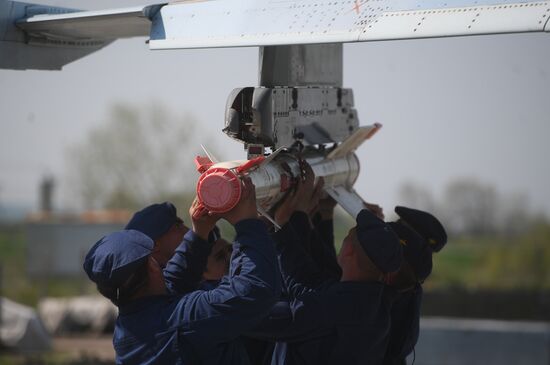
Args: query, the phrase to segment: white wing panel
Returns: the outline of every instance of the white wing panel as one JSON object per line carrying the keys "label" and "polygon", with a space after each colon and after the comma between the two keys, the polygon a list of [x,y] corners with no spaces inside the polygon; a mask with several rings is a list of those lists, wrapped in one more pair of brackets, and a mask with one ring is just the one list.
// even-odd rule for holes
{"label": "white wing panel", "polygon": [[[303,1],[234,0],[170,4],[162,8],[158,15],[154,18],[150,45],[151,49],[221,47],[295,44],[351,42],[358,40],[362,27],[354,26],[355,18],[343,1],[339,2]],[[337,10],[342,12],[339,17],[334,15]]]}
{"label": "white wing panel", "polygon": [[166,6],[153,18],[150,47],[154,49],[223,47],[345,42],[470,35],[519,32],[544,31],[550,12],[550,1],[528,1],[492,0],[480,1],[457,0],[444,2],[435,0],[416,1],[408,0],[295,0],[212,0],[174,3]]}
{"label": "white wing panel", "polygon": [[414,11],[388,12],[379,17],[374,23],[369,25],[360,36],[360,41],[453,36],[542,31],[550,13],[550,7],[548,2],[539,2],[537,3],[485,6],[476,6],[461,8]]}
{"label": "white wing panel", "polygon": [[161,4],[114,10],[74,12],[63,14],[50,14],[57,9],[45,6],[26,6],[27,17],[17,21],[17,26],[35,40],[76,45],[92,42],[92,47],[119,38],[150,35],[150,48],[156,49],[285,45],[290,44],[335,43],[381,40],[537,31],[549,31],[550,1],[518,0],[423,0],[192,0],[167,4]]}

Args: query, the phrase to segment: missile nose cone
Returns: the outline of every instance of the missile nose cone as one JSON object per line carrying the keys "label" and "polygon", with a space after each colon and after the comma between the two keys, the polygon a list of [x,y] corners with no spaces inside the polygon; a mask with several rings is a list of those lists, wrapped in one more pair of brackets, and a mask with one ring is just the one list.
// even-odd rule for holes
{"label": "missile nose cone", "polygon": [[225,168],[211,168],[201,175],[197,184],[197,195],[205,207],[210,211],[216,213],[222,213],[231,210],[239,201],[241,194],[241,184],[237,175],[230,170]]}

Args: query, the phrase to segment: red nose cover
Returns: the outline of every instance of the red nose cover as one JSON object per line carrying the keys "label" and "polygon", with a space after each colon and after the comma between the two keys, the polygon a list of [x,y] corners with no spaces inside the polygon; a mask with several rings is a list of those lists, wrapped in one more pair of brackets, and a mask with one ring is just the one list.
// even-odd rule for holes
{"label": "red nose cover", "polygon": [[241,183],[237,175],[229,169],[223,168],[211,168],[201,175],[197,184],[197,193],[198,197],[202,203],[210,212],[217,213],[223,213],[229,211],[237,204],[240,199],[241,193]]}

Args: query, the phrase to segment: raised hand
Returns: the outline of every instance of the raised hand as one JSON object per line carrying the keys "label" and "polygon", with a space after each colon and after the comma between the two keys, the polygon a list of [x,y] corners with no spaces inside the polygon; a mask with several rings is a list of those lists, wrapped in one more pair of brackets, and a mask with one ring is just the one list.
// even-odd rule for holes
{"label": "raised hand", "polygon": [[218,214],[213,214],[208,212],[202,205],[199,201],[196,196],[189,210],[189,214],[192,219],[192,228],[195,233],[200,237],[206,241],[210,232],[213,229],[220,217]]}
{"label": "raised hand", "polygon": [[226,213],[220,214],[221,218],[223,218],[233,225],[240,221],[245,219],[256,218],[258,217],[255,192],[255,187],[252,182],[250,178],[244,177],[241,182],[242,186],[241,197],[239,201],[235,207]]}

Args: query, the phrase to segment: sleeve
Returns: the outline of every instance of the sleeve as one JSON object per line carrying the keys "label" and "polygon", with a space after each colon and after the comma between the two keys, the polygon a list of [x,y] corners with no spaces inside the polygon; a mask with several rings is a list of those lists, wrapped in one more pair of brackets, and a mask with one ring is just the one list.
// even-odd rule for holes
{"label": "sleeve", "polygon": [[170,294],[179,295],[185,294],[193,291],[197,289],[202,279],[203,274],[207,264],[208,257],[211,251],[213,244],[210,239],[206,241],[201,238],[191,230],[186,233],[182,242],[178,247],[163,272],[167,289]]}
{"label": "sleeve", "polygon": [[299,299],[295,299],[290,302],[286,301],[277,302],[272,308],[268,316],[265,317],[260,324],[247,334],[252,337],[272,341],[294,342],[311,340],[312,339],[325,336],[330,332],[331,328],[330,322],[332,317],[328,310],[330,299],[325,292],[309,291],[302,294]]}
{"label": "sleeve", "polygon": [[305,212],[298,212],[293,213],[289,221],[289,223],[294,231],[296,235],[297,241],[302,246],[305,251],[309,253],[311,249],[310,245],[311,241],[312,228],[309,217]]}
{"label": "sleeve", "polygon": [[399,293],[393,301],[391,311],[391,325],[389,341],[384,359],[384,364],[401,364],[413,350],[419,338],[419,325],[421,304],[423,291],[421,285],[418,283],[414,290],[403,293]]}
{"label": "sleeve", "polygon": [[320,239],[320,241],[326,249],[326,252],[330,254],[332,257],[336,258],[336,252],[334,244],[334,222],[332,219],[326,220],[318,219],[314,225],[314,230]]}
{"label": "sleeve", "polygon": [[334,281],[334,280],[323,272],[307,253],[304,248],[299,236],[295,231],[289,222],[273,235],[276,245],[281,273],[284,287],[288,293],[290,300],[297,297],[301,294],[310,290]]}
{"label": "sleeve", "polygon": [[334,244],[334,239],[333,220],[319,220],[317,223],[311,233],[310,240],[311,240],[310,247],[311,257],[325,273],[325,275],[333,277],[337,279],[341,277],[341,269],[338,264]]}
{"label": "sleeve", "polygon": [[213,344],[226,342],[235,339],[258,324],[268,314],[270,309],[278,299],[281,291],[280,275],[277,264],[275,248],[264,223],[257,219],[248,219],[240,222],[235,225],[237,235],[233,247],[233,253],[230,266],[229,274],[223,278],[217,288],[209,291],[197,291],[182,298],[178,304],[177,314],[179,322],[186,325],[189,329],[185,336],[186,340],[201,348],[212,347]]}

